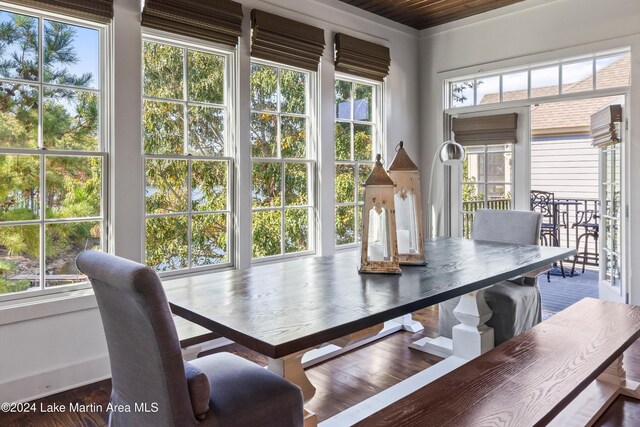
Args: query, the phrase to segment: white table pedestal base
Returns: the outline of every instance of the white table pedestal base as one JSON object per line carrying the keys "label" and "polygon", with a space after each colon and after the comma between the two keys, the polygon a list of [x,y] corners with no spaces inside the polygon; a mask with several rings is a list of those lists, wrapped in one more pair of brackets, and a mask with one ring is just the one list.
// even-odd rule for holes
{"label": "white table pedestal base", "polygon": [[[376,334],[354,342],[349,342],[343,347],[333,344],[328,344],[315,349],[311,349],[278,359],[269,358],[267,369],[301,387],[305,402],[308,402],[315,394],[316,390],[304,371],[304,369],[311,366],[384,337],[400,330],[404,330],[412,332],[418,332],[424,329],[421,323],[413,320],[411,314],[408,314],[384,323],[382,329]],[[311,412],[305,410],[305,427],[312,427],[317,425],[317,416]]]}
{"label": "white table pedestal base", "polygon": [[640,383],[626,379],[626,373],[623,367],[623,356],[621,355],[558,415],[547,425],[557,427],[592,426],[615,400],[620,395],[624,395],[636,399],[640,399]]}
{"label": "white table pedestal base", "polygon": [[452,339],[443,337],[431,338],[424,338],[414,342],[409,347],[444,358],[454,355],[462,359],[470,360],[486,352],[494,347],[494,331],[484,323],[491,318],[492,313],[485,300],[484,296],[485,288],[462,296],[454,311],[455,316],[461,323],[452,328]]}
{"label": "white table pedestal base", "polygon": [[445,358],[442,361],[340,413],[320,423],[320,427],[338,427],[355,424],[370,415],[432,382],[492,348],[494,344],[494,330],[484,324],[491,317],[492,313],[484,298],[484,289],[463,295],[453,313],[462,324],[454,326],[452,333],[453,339],[439,337],[434,339],[424,338],[411,344],[410,347]]}
{"label": "white table pedestal base", "polygon": [[424,327],[421,323],[413,319],[411,314],[407,314],[399,318],[392,320],[391,322],[399,323],[404,331],[415,333],[422,331]]}
{"label": "white table pedestal base", "polygon": [[445,358],[453,355],[453,341],[449,338],[440,336],[436,338],[425,337],[412,343],[409,347],[421,351],[440,357]]}

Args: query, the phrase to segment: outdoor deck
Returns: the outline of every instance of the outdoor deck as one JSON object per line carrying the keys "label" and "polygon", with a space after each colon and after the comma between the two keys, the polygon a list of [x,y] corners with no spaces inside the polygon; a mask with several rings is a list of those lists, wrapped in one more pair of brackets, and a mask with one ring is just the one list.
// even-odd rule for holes
{"label": "outdoor deck", "polygon": [[538,283],[542,298],[543,317],[546,318],[552,314],[560,311],[585,297],[589,297],[598,298],[598,271],[595,269],[586,269],[584,274],[563,277],[550,275],[551,282],[547,282],[547,278],[546,274],[539,276]]}

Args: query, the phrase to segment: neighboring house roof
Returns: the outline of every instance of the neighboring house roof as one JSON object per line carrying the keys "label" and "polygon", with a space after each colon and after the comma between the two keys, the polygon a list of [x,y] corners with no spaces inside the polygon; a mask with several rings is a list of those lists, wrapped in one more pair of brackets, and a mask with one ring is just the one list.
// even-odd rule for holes
{"label": "neighboring house roof", "polygon": [[621,101],[621,96],[610,96],[608,97],[592,98],[574,101],[557,102],[541,104],[532,107],[531,122],[531,127],[533,136],[545,136],[557,134],[590,134],[590,116],[604,107]]}
{"label": "neighboring house roof", "polygon": [[[573,101],[555,102],[534,105],[532,108],[531,125],[533,136],[545,136],[565,134],[589,134],[590,116],[604,107],[613,104],[622,102],[622,96],[610,96]],[[596,75],[597,87],[602,88],[620,87],[622,82],[629,80],[630,64],[630,56],[625,54],[622,58],[599,70]],[[590,75],[589,77],[563,88],[563,93],[576,93],[592,89],[592,79]],[[536,97],[553,96],[558,94],[557,86],[549,87],[533,88],[532,91]],[[527,90],[521,90],[503,93],[503,101],[509,101],[527,98]],[[498,102],[500,94],[492,93],[484,96],[480,103],[485,104]]]}

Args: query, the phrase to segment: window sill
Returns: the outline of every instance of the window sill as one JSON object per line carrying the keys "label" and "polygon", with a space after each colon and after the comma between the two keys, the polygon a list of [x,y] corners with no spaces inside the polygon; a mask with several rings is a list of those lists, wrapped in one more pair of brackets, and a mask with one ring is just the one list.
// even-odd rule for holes
{"label": "window sill", "polygon": [[91,288],[83,289],[47,295],[41,295],[23,299],[0,302],[0,326],[20,322],[53,316],[68,313],[90,309],[97,308],[95,297]]}

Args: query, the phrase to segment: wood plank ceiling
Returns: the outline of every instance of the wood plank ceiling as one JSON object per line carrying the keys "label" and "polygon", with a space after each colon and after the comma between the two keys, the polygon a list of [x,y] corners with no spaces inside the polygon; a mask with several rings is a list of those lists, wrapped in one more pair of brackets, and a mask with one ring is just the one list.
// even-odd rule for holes
{"label": "wood plank ceiling", "polygon": [[341,0],[341,1],[400,23],[419,29],[423,29],[450,22],[523,1],[524,0]]}

